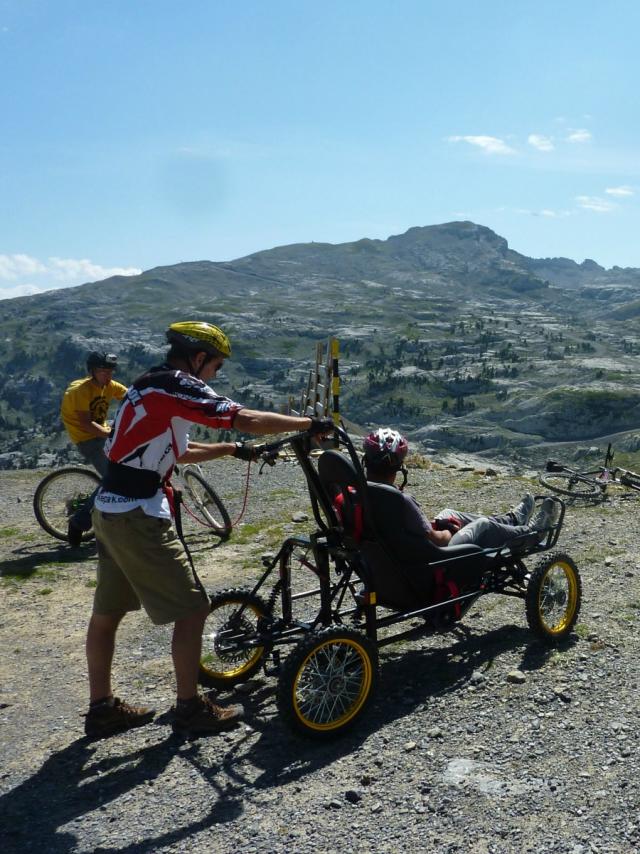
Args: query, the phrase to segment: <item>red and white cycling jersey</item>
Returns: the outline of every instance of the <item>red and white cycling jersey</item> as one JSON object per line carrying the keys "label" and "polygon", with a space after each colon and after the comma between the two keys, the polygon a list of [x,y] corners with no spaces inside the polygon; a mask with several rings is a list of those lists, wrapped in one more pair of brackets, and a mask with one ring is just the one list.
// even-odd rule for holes
{"label": "red and white cycling jersey", "polygon": [[[187,448],[189,428],[193,422],[215,428],[232,429],[236,414],[243,406],[218,394],[201,380],[166,364],[139,377],[127,391],[117,412],[112,437],[106,442],[105,452],[109,460],[134,468],[156,471],[163,480]],[[147,499],[131,498],[101,490],[95,501],[96,509],[105,512],[122,512],[141,507],[148,515],[166,517],[170,516],[169,505],[161,489],[154,497]]]}

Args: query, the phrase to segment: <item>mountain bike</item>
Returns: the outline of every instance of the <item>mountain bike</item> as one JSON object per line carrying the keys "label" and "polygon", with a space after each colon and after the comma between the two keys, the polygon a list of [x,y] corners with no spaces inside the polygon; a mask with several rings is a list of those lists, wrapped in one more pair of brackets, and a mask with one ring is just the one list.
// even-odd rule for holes
{"label": "mountain bike", "polygon": [[175,484],[182,492],[182,522],[191,532],[205,529],[224,540],[228,539],[232,531],[232,523],[228,512],[224,504],[211,485],[207,481],[201,468],[198,464],[175,465],[173,476]]}
{"label": "mountain bike", "polygon": [[592,469],[580,471],[553,460],[547,461],[544,472],[539,475],[539,482],[554,492],[576,498],[599,500],[604,500],[610,485],[618,486],[635,491],[640,491],[640,475],[632,471],[619,468],[610,468],[615,455],[610,442],[605,455],[604,465],[598,466]]}
{"label": "mountain bike", "polygon": [[[54,471],[43,478],[38,485],[34,494],[33,505],[35,517],[43,529],[54,538],[68,542],[68,525],[70,517],[88,500],[100,482],[100,477],[94,470],[80,466],[67,466]],[[83,533],[82,540],[87,541],[93,537],[93,530],[91,529]]]}

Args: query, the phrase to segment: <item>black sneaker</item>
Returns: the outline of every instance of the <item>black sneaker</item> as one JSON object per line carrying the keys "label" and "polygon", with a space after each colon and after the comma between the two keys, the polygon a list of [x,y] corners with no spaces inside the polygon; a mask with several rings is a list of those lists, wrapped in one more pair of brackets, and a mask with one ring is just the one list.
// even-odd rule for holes
{"label": "black sneaker", "polygon": [[82,539],[84,533],[82,529],[71,519],[68,524],[67,538],[71,547],[76,548],[81,545]]}
{"label": "black sneaker", "polygon": [[172,709],[174,715],[172,725],[174,733],[192,736],[215,734],[234,727],[243,717],[244,711],[242,705],[236,705],[223,707],[215,704],[206,697],[198,695],[187,704],[179,704]]}
{"label": "black sneaker", "polygon": [[142,707],[134,707],[114,697],[91,707],[85,717],[85,734],[92,739],[104,738],[129,729],[142,726],[151,721],[155,715],[155,710]]}

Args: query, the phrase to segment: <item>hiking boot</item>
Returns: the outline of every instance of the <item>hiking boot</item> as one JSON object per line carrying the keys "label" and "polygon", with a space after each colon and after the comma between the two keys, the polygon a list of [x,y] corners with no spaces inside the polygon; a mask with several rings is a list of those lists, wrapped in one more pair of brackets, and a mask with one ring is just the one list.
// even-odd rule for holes
{"label": "hiking boot", "polygon": [[515,525],[520,526],[528,525],[535,506],[535,501],[533,495],[530,493],[526,493],[520,503],[509,511],[515,520]]}
{"label": "hiking boot", "polygon": [[233,727],[242,719],[244,712],[242,705],[222,706],[214,704],[209,698],[198,695],[187,703],[178,703],[173,709],[173,718],[172,727],[174,732],[192,736],[215,734]]}
{"label": "hiking boot", "polygon": [[142,726],[151,721],[155,714],[155,710],[142,707],[131,706],[115,696],[104,700],[91,706],[85,717],[85,735],[91,738],[104,738],[129,729]]}
{"label": "hiking boot", "polygon": [[528,526],[532,531],[540,534],[539,542],[541,541],[550,529],[557,521],[558,506],[556,501],[552,498],[548,497],[543,500],[539,510]]}
{"label": "hiking boot", "polygon": [[68,524],[67,540],[72,548],[78,548],[81,544],[84,531],[71,519]]}

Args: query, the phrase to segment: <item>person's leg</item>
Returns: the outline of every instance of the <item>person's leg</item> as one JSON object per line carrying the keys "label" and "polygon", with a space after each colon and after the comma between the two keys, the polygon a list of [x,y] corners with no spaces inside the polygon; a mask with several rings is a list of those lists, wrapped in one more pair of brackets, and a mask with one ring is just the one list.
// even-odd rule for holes
{"label": "person's leg", "polygon": [[172,656],[176,680],[178,700],[187,700],[193,698],[197,693],[199,666],[202,643],[202,633],[205,621],[210,611],[208,606],[201,611],[197,611],[175,622],[172,640]]}
{"label": "person's leg", "polygon": [[89,678],[90,702],[95,702],[112,696],[111,671],[115,647],[115,639],[118,626],[124,615],[124,611],[117,614],[92,614],[89,624],[86,641],[86,653]]}
{"label": "person's leg", "polygon": [[522,525],[518,526],[500,523],[494,518],[481,516],[471,523],[460,529],[451,539],[449,545],[474,544],[484,548],[498,548],[516,537],[531,533],[531,527]]}
{"label": "person's leg", "polygon": [[527,525],[531,518],[535,505],[534,496],[530,493],[526,493],[518,505],[512,508],[504,514],[493,514],[489,517],[500,523],[508,525]]}
{"label": "person's leg", "polygon": [[105,476],[107,469],[108,461],[104,451],[104,447],[106,439],[97,437],[95,438],[81,442],[76,445],[76,449],[85,462],[94,467],[101,477]]}
{"label": "person's leg", "polygon": [[480,517],[480,514],[474,513],[469,513],[450,508],[445,508],[439,512],[435,517],[436,520],[446,520],[452,518],[458,520],[461,528],[471,523]]}
{"label": "person's leg", "polygon": [[[81,543],[82,534],[91,529],[91,514],[96,496],[100,486],[98,486],[69,519],[68,532],[68,540],[71,545],[77,547]],[[99,475],[103,478],[106,473],[108,462],[104,452],[105,439],[97,438],[78,443],[76,449],[85,462],[94,467]]]}
{"label": "person's leg", "polygon": [[97,584],[94,595],[94,609],[89,624],[86,641],[86,653],[89,677],[90,699],[89,710],[85,718],[85,734],[91,738],[102,738],[148,723],[155,716],[155,710],[144,707],[133,707],[112,695],[111,674],[118,625],[126,612],[140,607],[140,603],[118,564],[109,551],[110,538],[119,539],[118,523],[114,523],[112,527],[106,524],[105,515],[94,510],[93,517],[98,547],[98,561]]}
{"label": "person's leg", "polygon": [[[210,610],[208,597],[190,564],[183,546],[170,520],[146,516],[140,508],[123,514],[94,514],[97,536],[101,527],[113,525],[119,534],[109,539],[109,551],[124,573],[136,596],[155,625],[174,624],[172,655],[174,664],[177,697],[173,725],[176,731],[204,734],[215,733],[235,725],[244,712],[240,706],[221,707],[198,695],[198,681],[203,625]],[[107,517],[105,522],[97,516]]]}

